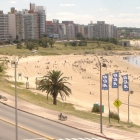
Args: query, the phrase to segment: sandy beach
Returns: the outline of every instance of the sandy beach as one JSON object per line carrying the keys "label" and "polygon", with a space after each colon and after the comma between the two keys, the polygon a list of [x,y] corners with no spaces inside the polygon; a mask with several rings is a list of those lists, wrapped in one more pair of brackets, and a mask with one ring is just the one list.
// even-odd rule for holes
{"label": "sandy beach", "polygon": [[[98,61],[94,55],[89,54],[87,55],[70,55],[48,56],[29,56],[25,58],[21,58],[17,70],[17,81],[21,82],[26,83],[28,76],[29,87],[36,89],[35,81],[36,77],[41,77],[45,75],[48,71],[55,70],[61,70],[64,74],[62,75],[68,77],[68,82],[72,85],[68,86],[72,89],[72,95],[66,99],[66,101],[74,104],[76,109],[91,111],[94,103],[100,102],[100,73]],[[109,88],[110,100],[110,105],[111,111],[117,112],[117,108],[113,104],[117,98],[117,94],[119,90],[119,99],[122,103],[119,109],[120,111],[120,119],[127,122],[128,114],[128,92],[123,91],[121,84],[118,89],[112,89],[112,74],[116,71],[120,71],[119,83],[122,84],[122,79],[121,75],[129,74],[129,80],[130,90],[134,90],[134,93],[130,95],[130,122],[140,125],[140,101],[139,103],[140,97],[140,67],[131,64],[126,60],[123,59],[124,56],[114,55],[112,56],[106,56],[98,57],[102,63],[106,63],[107,67],[102,67],[102,75],[108,73],[109,75],[109,82],[110,90]],[[108,116],[108,91],[102,90],[103,102],[105,112],[103,114],[104,116]],[[11,76],[10,80],[14,81],[14,67],[13,69],[9,63],[7,71],[7,75]],[[44,91],[44,93],[37,91],[41,94],[47,95]],[[57,98],[61,100],[60,96]]]}

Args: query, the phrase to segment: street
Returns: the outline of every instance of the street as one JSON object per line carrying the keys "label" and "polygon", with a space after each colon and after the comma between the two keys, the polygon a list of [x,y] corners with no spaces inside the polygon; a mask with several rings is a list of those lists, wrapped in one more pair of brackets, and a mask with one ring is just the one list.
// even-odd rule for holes
{"label": "street", "polygon": [[[12,125],[4,122],[2,121],[0,121],[0,140],[15,140],[15,126]],[[30,139],[37,138],[41,138],[41,137],[35,134],[33,134],[29,132],[19,128],[19,140]]]}
{"label": "street", "polygon": [[[75,129],[58,123],[45,119],[32,115],[29,114],[24,112],[18,111],[18,124],[40,133],[57,139],[74,138],[83,138],[81,139],[88,138],[90,140],[92,137],[92,140],[97,137],[92,134],[91,134]],[[1,111],[0,116],[1,117],[12,122],[15,122],[15,110],[12,108],[2,104],[0,104]],[[14,134],[15,129],[14,126],[8,126],[12,128],[10,129],[3,129],[3,133],[10,133],[9,131],[10,131],[14,132],[12,134],[14,137],[15,133]],[[21,135],[20,130],[20,128],[18,132],[19,137],[22,137],[23,133]],[[104,139],[97,138],[97,140],[102,140]],[[1,133],[0,135],[1,137]]]}

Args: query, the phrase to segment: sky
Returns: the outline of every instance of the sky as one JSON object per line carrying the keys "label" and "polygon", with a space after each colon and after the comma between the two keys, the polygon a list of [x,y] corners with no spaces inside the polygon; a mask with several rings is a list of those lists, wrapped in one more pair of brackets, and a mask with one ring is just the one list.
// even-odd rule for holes
{"label": "sky", "polygon": [[36,4],[36,6],[44,6],[46,10],[46,16],[47,20],[57,19],[61,22],[66,20],[70,20],[74,21],[74,23],[87,25],[88,24],[92,21],[93,23],[97,23],[97,21],[105,21],[105,23],[109,24],[113,24],[118,27],[135,27],[140,28],[140,0],[8,0],[0,0],[1,1],[2,1],[0,5],[0,10],[3,10],[4,14],[9,12],[11,7],[15,7],[16,10],[29,9],[29,6],[30,2]]}

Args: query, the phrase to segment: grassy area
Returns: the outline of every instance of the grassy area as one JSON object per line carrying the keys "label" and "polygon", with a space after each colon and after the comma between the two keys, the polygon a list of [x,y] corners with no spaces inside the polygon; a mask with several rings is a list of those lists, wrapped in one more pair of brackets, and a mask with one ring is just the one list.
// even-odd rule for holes
{"label": "grassy area", "polygon": [[[113,43],[101,42],[101,41],[97,43],[96,41],[94,42],[89,42],[88,41],[87,46],[70,46],[69,42],[66,47],[63,42],[57,42],[55,43],[53,48],[47,47],[49,48],[38,47],[38,53],[36,54],[45,55],[52,55],[69,54],[84,54],[86,52],[93,52],[97,50],[108,50],[106,49],[115,50],[127,50],[132,49],[127,47],[125,48],[119,45],[111,44]],[[8,46],[0,48],[0,54],[7,55],[21,55],[25,54],[30,53],[30,50],[29,50],[24,47],[21,49],[17,49],[16,46]]]}

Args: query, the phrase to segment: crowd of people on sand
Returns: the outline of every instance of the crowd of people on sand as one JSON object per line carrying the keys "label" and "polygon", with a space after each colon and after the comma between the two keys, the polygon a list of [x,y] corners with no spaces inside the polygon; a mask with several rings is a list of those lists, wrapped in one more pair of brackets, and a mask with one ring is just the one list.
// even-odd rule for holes
{"label": "crowd of people on sand", "polygon": [[[52,68],[53,69],[59,69],[59,67],[60,65],[64,67],[67,66],[73,66],[71,67],[76,68],[77,72],[78,70],[80,75],[81,73],[81,78],[84,79],[91,79],[93,78],[89,75],[88,77],[87,74],[87,66],[92,66],[93,69],[97,69],[97,70],[99,69],[99,65],[96,58],[91,58],[86,56],[86,58],[84,59],[77,60],[72,63],[70,62],[72,61],[67,62],[69,61],[64,59],[64,61],[60,63],[58,60],[58,64],[56,60],[52,63],[52,61],[49,61],[47,58],[47,62],[44,63],[47,64],[46,68],[44,69],[48,70]],[[113,64],[113,60],[104,59],[103,57],[99,59],[103,62],[107,62],[109,67],[112,68],[110,67],[115,67]],[[37,74],[42,75],[40,74],[45,74],[44,72],[40,71],[39,71],[41,68],[41,66],[39,62],[40,62],[42,61],[38,60],[36,66],[35,64],[35,68],[40,69],[38,70]],[[132,81],[133,83],[134,81],[135,80],[140,80],[140,76],[138,77],[133,77],[134,76],[130,74],[129,76],[132,77]],[[121,73],[124,72],[122,73],[127,73],[127,72],[129,68],[130,67],[126,67],[127,70],[122,70],[124,71],[115,70],[118,71]],[[72,80],[72,76],[67,76],[68,81],[69,80]],[[118,68],[117,64],[116,67],[116,68]],[[90,84],[93,85],[95,84]],[[51,64],[53,65],[50,65]],[[110,74],[111,76],[111,73]]]}

